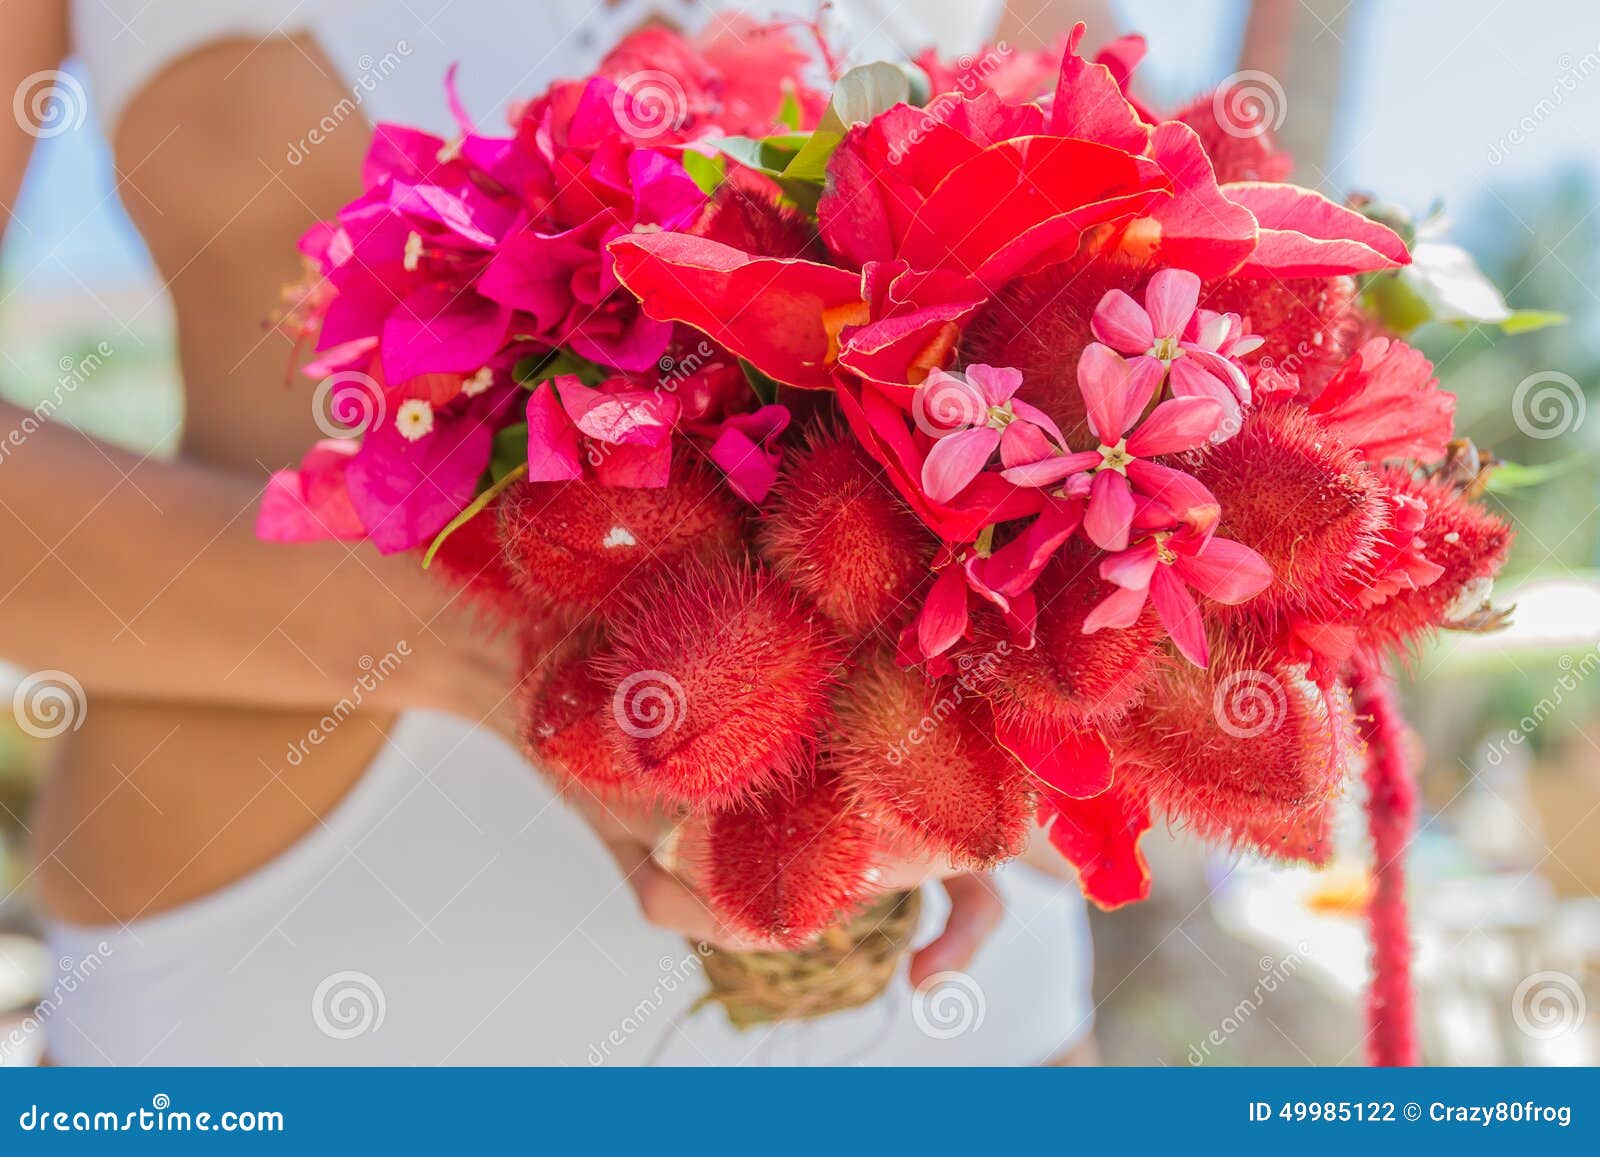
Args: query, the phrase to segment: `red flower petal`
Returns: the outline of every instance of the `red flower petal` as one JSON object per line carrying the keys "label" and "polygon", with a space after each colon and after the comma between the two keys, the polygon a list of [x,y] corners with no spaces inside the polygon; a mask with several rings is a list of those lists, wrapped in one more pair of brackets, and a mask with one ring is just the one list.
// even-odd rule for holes
{"label": "red flower petal", "polygon": [[929,658],[942,654],[962,638],[967,628],[968,620],[968,587],[962,568],[951,564],[941,573],[931,589],[917,621],[917,638],[922,654]]}
{"label": "red flower petal", "polygon": [[1090,539],[1104,550],[1118,552],[1126,548],[1134,514],[1134,502],[1127,478],[1115,470],[1103,469],[1096,472],[1093,478],[1088,506],[1084,518],[1084,529]]}
{"label": "red flower petal", "polygon": [[1053,791],[1076,799],[1089,798],[1106,790],[1112,780],[1109,752],[1097,732],[1059,729],[996,721],[995,741],[1014,755]]}
{"label": "red flower petal", "polygon": [[646,313],[659,320],[688,323],[780,382],[811,388],[825,388],[830,384],[828,335],[823,324],[823,311],[861,301],[860,277],[845,270],[796,259],[756,258],[716,242],[673,232],[619,236],[610,246],[618,279],[645,303]]}
{"label": "red flower petal", "polygon": [[1221,187],[1228,198],[1250,210],[1261,226],[1257,248],[1238,272],[1240,276],[1288,278],[1319,277],[1367,272],[1409,264],[1410,256],[1403,241],[1392,230],[1313,191],[1292,185],[1264,182],[1234,182]]}
{"label": "red flower petal", "polygon": [[965,489],[984,468],[1000,441],[1001,433],[988,425],[951,433],[936,441],[924,461],[921,474],[923,488],[929,498],[937,502],[948,502]]}
{"label": "red flower petal", "polygon": [[1173,566],[1158,566],[1152,577],[1150,591],[1158,616],[1181,653],[1197,666],[1203,668],[1208,665],[1208,648],[1198,605]]}
{"label": "red flower petal", "polygon": [[1151,825],[1149,803],[1138,795],[1114,787],[1089,799],[1074,799],[1059,793],[1046,793],[1040,800],[1038,817],[1051,842],[1077,870],[1084,895],[1104,910],[1147,898],[1150,886],[1150,871],[1138,841]]}
{"label": "red flower petal", "polygon": [[1101,141],[1133,153],[1144,154],[1149,142],[1149,130],[1125,96],[1116,76],[1105,64],[1085,62],[1076,52],[1087,28],[1080,21],[1069,35],[1051,110],[1050,131],[1061,136]]}
{"label": "red flower petal", "polygon": [[1247,601],[1272,583],[1273,573],[1271,567],[1262,556],[1250,548],[1230,539],[1213,537],[1193,554],[1180,552],[1175,567],[1181,576],[1203,594],[1219,602],[1232,605]]}
{"label": "red flower petal", "polygon": [[1223,404],[1212,398],[1176,397],[1158,405],[1128,438],[1126,448],[1129,453],[1140,458],[1183,452],[1206,443],[1223,422],[1225,414]]}

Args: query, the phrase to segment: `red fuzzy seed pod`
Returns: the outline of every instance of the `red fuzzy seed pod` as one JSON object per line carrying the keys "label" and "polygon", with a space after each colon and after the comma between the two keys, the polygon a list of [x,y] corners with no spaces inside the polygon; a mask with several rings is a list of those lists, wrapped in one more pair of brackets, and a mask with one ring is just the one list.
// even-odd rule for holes
{"label": "red fuzzy seed pod", "polygon": [[836,638],[798,603],[790,589],[769,574],[723,560],[661,576],[632,595],[613,630],[611,647],[596,665],[613,690],[613,712],[606,729],[612,746],[662,798],[702,810],[732,807],[762,791],[789,784],[810,757],[818,731],[828,718],[828,701],[840,652]]}
{"label": "red fuzzy seed pod", "polygon": [[1333,806],[1326,806],[1286,821],[1251,821],[1232,833],[1232,841],[1237,847],[1247,848],[1267,857],[1284,862],[1309,864],[1320,867],[1328,863],[1333,851],[1331,826]]}
{"label": "red fuzzy seed pod", "polygon": [[707,470],[678,456],[668,486],[657,489],[605,487],[585,478],[559,483],[524,483],[511,487],[502,497],[498,533],[510,565],[521,587],[534,597],[571,614],[610,617],[630,590],[657,572],[686,559],[716,557],[736,551],[745,527],[739,500]]}
{"label": "red fuzzy seed pod", "polygon": [[1236,608],[1218,608],[1229,617],[1274,622],[1287,613],[1324,620],[1345,617],[1353,608],[1340,596],[1340,583],[1360,568],[1389,524],[1391,506],[1380,477],[1298,405],[1271,405],[1250,412],[1236,435],[1206,452],[1192,472],[1216,496],[1222,510],[1219,533],[1259,552],[1272,568],[1274,580],[1260,595]]}
{"label": "red fuzzy seed pod", "polygon": [[866,897],[878,850],[873,830],[842,789],[838,777],[812,767],[785,790],[768,794],[711,817],[702,847],[695,850],[698,880],[715,913],[733,929],[746,935],[774,940],[783,947],[799,947],[817,933],[838,922]]}
{"label": "red fuzzy seed pod", "polygon": [[1219,183],[1238,181],[1287,181],[1293,169],[1293,157],[1274,146],[1268,121],[1273,114],[1282,110],[1267,106],[1258,99],[1259,93],[1244,85],[1226,85],[1210,93],[1199,97],[1173,117],[1193,128],[1201,140]]}
{"label": "red fuzzy seed pod", "polygon": [[1081,544],[1069,543],[1034,585],[1038,606],[1035,647],[1024,650],[1011,640],[1011,634],[991,616],[981,617],[975,641],[956,656],[958,675],[989,701],[999,719],[1014,726],[1041,724],[1048,731],[1113,723],[1139,702],[1158,665],[1165,661],[1160,645],[1166,634],[1150,603],[1131,627],[1085,634],[1082,629],[1088,613],[1116,589],[1099,578],[1095,568],[1097,554]]}
{"label": "red fuzzy seed pod", "polygon": [[1223,280],[1206,288],[1201,305],[1215,311],[1237,313],[1248,320],[1250,332],[1266,339],[1258,351],[1242,360],[1254,376],[1259,372],[1282,381],[1287,374],[1298,378],[1301,397],[1314,398],[1367,335],[1367,320],[1361,309],[1356,283],[1347,277],[1282,280],[1239,278]]}
{"label": "red fuzzy seed pod", "polygon": [[1322,810],[1342,785],[1352,741],[1348,699],[1340,692],[1325,692],[1305,679],[1297,667],[1266,660],[1255,666],[1213,651],[1212,666],[1204,671],[1186,663],[1163,669],[1140,710],[1110,740],[1119,774],[1129,786],[1146,791],[1157,805],[1211,839],[1251,842],[1247,835],[1275,825],[1293,825]]}
{"label": "red fuzzy seed pod", "polygon": [[836,698],[837,726],[831,758],[848,788],[872,820],[919,848],[944,853],[959,865],[976,868],[987,867],[1020,854],[1025,846],[1033,808],[1027,773],[973,718],[981,706],[960,683],[930,683],[917,671],[902,671],[881,654],[862,663]]}
{"label": "red fuzzy seed pod", "polygon": [[814,431],[804,447],[792,454],[766,509],[759,532],[763,554],[776,571],[850,639],[859,639],[878,629],[893,629],[912,614],[911,594],[928,574],[934,540],[881,476],[881,472],[850,435],[830,426]]}
{"label": "red fuzzy seed pod", "polygon": [[1454,626],[1472,627],[1477,618],[1491,614],[1488,603],[1494,576],[1505,562],[1513,535],[1510,525],[1486,509],[1468,500],[1453,485],[1441,480],[1420,478],[1401,467],[1384,467],[1381,477],[1397,493],[1425,504],[1426,514],[1417,546],[1423,559],[1442,571],[1435,580],[1419,589],[1401,589],[1364,614],[1363,630],[1382,640],[1404,643],[1428,630]]}
{"label": "red fuzzy seed pod", "polygon": [[1022,372],[1023,382],[1016,396],[1042,410],[1055,420],[1072,447],[1092,446],[1097,442],[1087,429],[1085,404],[1077,380],[1077,363],[1084,347],[1095,340],[1091,327],[1091,319],[1104,294],[1115,288],[1135,294],[1145,272],[1125,262],[1101,256],[1091,261],[1082,259],[1061,263],[1013,281],[966,328],[959,351],[962,363],[1014,367]]}
{"label": "red fuzzy seed pod", "polygon": [[816,227],[803,213],[779,203],[777,188],[765,188],[731,174],[718,188],[693,232],[700,236],[728,245],[750,254],[776,258],[826,261],[826,255],[821,249]]}
{"label": "red fuzzy seed pod", "polygon": [[512,626],[538,612],[538,605],[519,585],[503,554],[498,535],[498,505],[496,501],[453,532],[440,544],[429,567],[447,582],[461,589],[465,600],[494,626]]}
{"label": "red fuzzy seed pod", "polygon": [[563,791],[585,791],[606,799],[640,793],[638,782],[606,739],[612,707],[611,687],[592,671],[593,642],[572,640],[544,658],[524,679],[528,690],[522,732],[523,744],[531,762],[554,778]]}

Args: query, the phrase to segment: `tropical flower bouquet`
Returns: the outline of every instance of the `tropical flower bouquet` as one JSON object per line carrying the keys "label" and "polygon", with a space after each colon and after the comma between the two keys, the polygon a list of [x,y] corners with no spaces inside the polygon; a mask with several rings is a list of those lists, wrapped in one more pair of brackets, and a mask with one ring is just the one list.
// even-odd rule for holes
{"label": "tropical flower bouquet", "polygon": [[[559,83],[512,113],[510,137],[481,134],[455,99],[456,139],[381,125],[363,171],[365,194],[302,241],[316,273],[291,320],[318,349],[308,369],[341,428],[267,488],[259,530],[273,540],[369,539],[383,551],[421,551],[509,631],[559,621],[561,644],[528,649],[526,741],[532,760],[575,790],[668,808],[683,820],[678,857],[728,926],[794,950],[792,975],[763,964],[770,1016],[820,1011],[808,994],[907,905],[873,884],[882,858],[917,850],[983,869],[1020,854],[1036,821],[1102,907],[1144,898],[1150,882],[1138,840],[1159,815],[1227,845],[1314,864],[1329,856],[1329,809],[1362,765],[1375,846],[1373,1059],[1413,1060],[1402,865],[1415,805],[1385,662],[1432,630],[1494,627],[1487,589],[1508,548],[1509,528],[1473,502],[1487,466],[1452,434],[1453,402],[1384,304],[1409,260],[1406,222],[1284,183],[1288,161],[1227,90],[1163,116],[1128,92],[1144,42],[1131,36],[1084,60],[1080,25],[1058,50],[838,70],[820,48],[832,93],[815,90],[794,28],[734,19],[692,39],[652,28],[623,41],[587,79]],[[837,1006],[870,997],[904,945],[903,934],[874,958],[877,980],[843,985]]]}

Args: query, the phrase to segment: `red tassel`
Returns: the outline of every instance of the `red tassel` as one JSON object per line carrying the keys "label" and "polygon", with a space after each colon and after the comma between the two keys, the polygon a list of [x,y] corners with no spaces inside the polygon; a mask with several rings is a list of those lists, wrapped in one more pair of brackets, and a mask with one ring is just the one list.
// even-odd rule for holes
{"label": "red tassel", "polygon": [[1374,664],[1359,663],[1351,681],[1355,709],[1367,747],[1366,781],[1370,832],[1374,850],[1374,886],[1367,911],[1372,952],[1372,978],[1368,996],[1368,1062],[1378,1066],[1407,1066],[1419,1063],[1414,1000],[1410,972],[1412,946],[1406,905],[1404,861],[1417,815],[1417,792],[1406,755],[1407,731],[1395,700],[1392,680]]}

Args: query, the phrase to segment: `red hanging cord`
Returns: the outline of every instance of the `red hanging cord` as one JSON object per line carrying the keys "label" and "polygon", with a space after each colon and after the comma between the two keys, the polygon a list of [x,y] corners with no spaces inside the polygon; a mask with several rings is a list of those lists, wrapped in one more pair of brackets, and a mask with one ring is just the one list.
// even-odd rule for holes
{"label": "red hanging cord", "polygon": [[1393,680],[1375,663],[1359,663],[1351,679],[1354,708],[1366,746],[1365,779],[1369,825],[1374,854],[1374,886],[1367,913],[1372,954],[1372,973],[1367,1006],[1369,1063],[1381,1066],[1415,1065],[1419,1062],[1414,1000],[1410,973],[1412,946],[1406,905],[1404,861],[1417,815],[1417,792],[1406,755],[1407,730],[1395,699]]}

